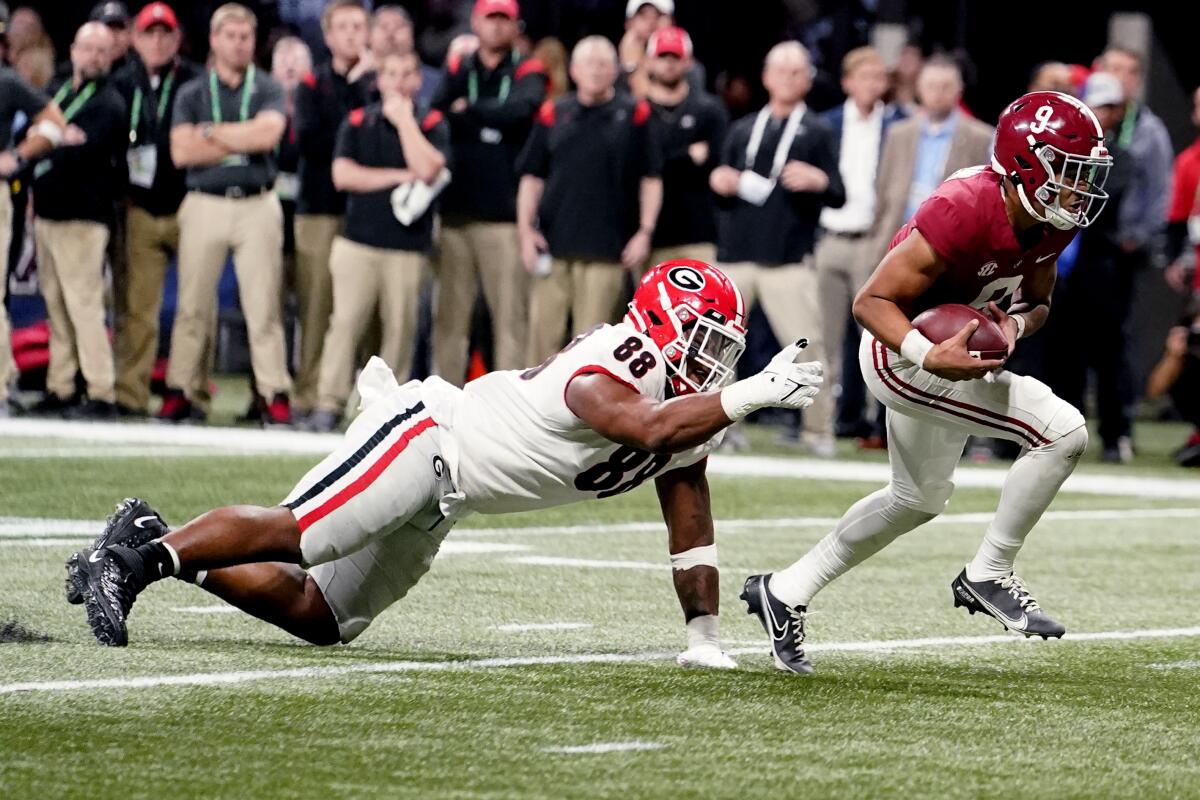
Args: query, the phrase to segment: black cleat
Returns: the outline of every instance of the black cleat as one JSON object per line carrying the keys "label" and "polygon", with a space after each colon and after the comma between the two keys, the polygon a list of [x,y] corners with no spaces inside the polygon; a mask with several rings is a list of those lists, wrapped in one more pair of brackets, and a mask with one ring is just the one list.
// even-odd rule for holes
{"label": "black cleat", "polygon": [[101,645],[123,648],[128,642],[126,622],[137,595],[145,584],[141,558],[134,550],[119,545],[93,551],[81,564],[84,576],[83,603],[92,632]]}
{"label": "black cleat", "polygon": [[740,597],[747,605],[749,614],[757,616],[771,640],[771,645],[775,664],[778,669],[799,674],[811,674],[814,670],[803,649],[805,634],[806,606],[789,607],[773,595],[767,587],[771,574],[748,576]]}
{"label": "black cleat", "polygon": [[1004,578],[976,582],[968,579],[965,568],[951,583],[955,607],[966,607],[970,615],[979,612],[995,617],[1006,629],[1022,634],[1027,637],[1040,636],[1045,640],[1051,637],[1060,638],[1065,634],[1065,626],[1046,615],[1019,577],[1012,574]]}
{"label": "black cleat", "polygon": [[107,520],[103,531],[90,547],[71,555],[66,563],[67,573],[65,584],[66,600],[73,605],[83,603],[83,592],[86,581],[85,562],[92,552],[117,545],[134,548],[167,534],[170,530],[159,514],[144,501],[136,498],[125,498]]}

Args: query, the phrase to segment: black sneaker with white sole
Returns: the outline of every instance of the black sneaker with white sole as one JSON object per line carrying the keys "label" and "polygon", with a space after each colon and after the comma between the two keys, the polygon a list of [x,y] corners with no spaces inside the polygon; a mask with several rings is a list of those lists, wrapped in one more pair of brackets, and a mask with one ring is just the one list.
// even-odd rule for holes
{"label": "black sneaker with white sole", "polygon": [[811,674],[814,670],[803,649],[807,611],[805,606],[789,607],[771,593],[768,584],[771,574],[748,576],[740,597],[747,605],[749,614],[757,616],[771,640],[774,662],[778,669],[798,674]]}
{"label": "black sneaker with white sole", "polygon": [[128,644],[127,620],[137,595],[146,584],[143,560],[135,550],[120,545],[92,551],[81,563],[84,576],[82,591],[83,604],[92,633],[101,644],[114,647],[122,647]]}
{"label": "black sneaker with white sole", "polygon": [[106,522],[105,528],[89,548],[72,554],[66,562],[67,575],[65,583],[66,600],[73,605],[83,603],[83,589],[86,582],[86,571],[83,566],[87,558],[95,551],[117,545],[134,548],[165,535],[169,532],[169,528],[158,513],[144,501],[137,498],[125,498]]}
{"label": "black sneaker with white sole", "polygon": [[1006,629],[1022,634],[1027,637],[1035,636],[1061,638],[1065,632],[1065,627],[1045,613],[1019,577],[1014,574],[998,579],[991,579],[977,582],[969,580],[965,568],[951,583],[955,607],[966,607],[970,614],[980,612],[996,618]]}

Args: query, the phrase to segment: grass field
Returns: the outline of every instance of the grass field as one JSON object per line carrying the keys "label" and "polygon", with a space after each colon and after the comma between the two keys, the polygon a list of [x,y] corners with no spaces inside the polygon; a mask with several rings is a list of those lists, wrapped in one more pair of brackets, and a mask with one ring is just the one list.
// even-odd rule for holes
{"label": "grass field", "polygon": [[[61,600],[62,562],[123,496],[138,493],[176,524],[216,504],[278,502],[317,455],[226,455],[197,446],[128,445],[10,436],[0,439],[0,622],[13,619],[49,640],[0,643],[0,797],[888,797],[1200,797],[1200,499],[1073,492],[1062,494],[1028,544],[1018,565],[1045,607],[1070,628],[1063,642],[1028,642],[951,606],[948,583],[974,551],[985,524],[970,514],[994,508],[994,488],[961,488],[944,518],[904,538],[830,587],[815,604],[810,633],[817,674],[800,680],[773,670],[761,630],[736,597],[746,573],[785,566],[826,532],[828,521],[878,483],[814,478],[716,477],[712,480],[723,576],[722,635],[742,666],[733,673],[685,672],[672,662],[684,639],[652,489],[606,501],[510,517],[473,517],[456,530],[425,580],[350,647],[314,648],[227,608],[197,588],[167,581],[143,595],[134,610],[127,650],[95,646],[80,609]],[[1084,466],[1093,475],[1189,477],[1167,469],[1165,453],[1178,432],[1159,429],[1138,471]]]}

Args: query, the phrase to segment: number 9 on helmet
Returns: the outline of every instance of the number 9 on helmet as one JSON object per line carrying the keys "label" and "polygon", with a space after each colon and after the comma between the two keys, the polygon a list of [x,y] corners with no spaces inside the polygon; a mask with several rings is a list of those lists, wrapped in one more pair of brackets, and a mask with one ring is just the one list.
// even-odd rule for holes
{"label": "number 9 on helmet", "polygon": [[738,289],[726,275],[717,268],[697,260],[679,259],[661,263],[647,272],[639,284],[629,305],[626,322],[652,339],[662,354],[666,364],[672,392],[676,396],[719,389],[732,380],[737,362],[745,349],[745,305]]}

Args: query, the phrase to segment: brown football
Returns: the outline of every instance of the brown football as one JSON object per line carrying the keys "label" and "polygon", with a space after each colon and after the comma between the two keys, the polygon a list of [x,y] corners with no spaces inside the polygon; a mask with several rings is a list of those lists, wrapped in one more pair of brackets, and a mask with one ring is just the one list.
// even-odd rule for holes
{"label": "brown football", "polygon": [[1007,358],[1008,352],[1007,339],[1002,329],[987,313],[966,305],[958,304],[943,304],[926,310],[912,320],[912,325],[936,345],[951,338],[973,319],[978,320],[980,324],[968,340],[967,347],[972,356],[986,360]]}

